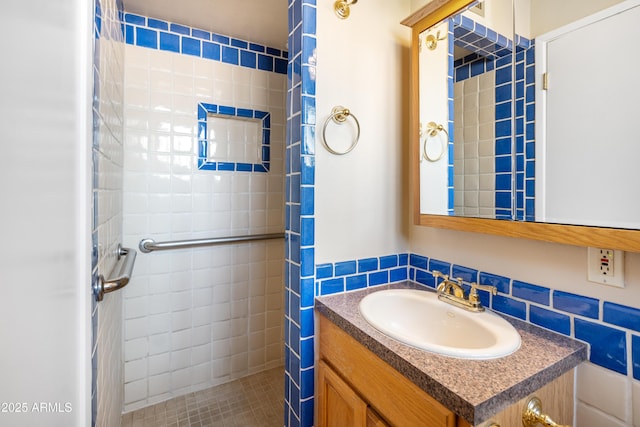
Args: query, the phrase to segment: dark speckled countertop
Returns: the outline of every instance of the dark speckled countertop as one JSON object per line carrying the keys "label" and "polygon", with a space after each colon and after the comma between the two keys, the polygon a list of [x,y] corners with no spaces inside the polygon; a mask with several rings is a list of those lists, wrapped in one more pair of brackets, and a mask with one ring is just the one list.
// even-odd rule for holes
{"label": "dark speckled countertop", "polygon": [[317,297],[315,307],[323,315],[450,410],[473,425],[481,423],[510,405],[525,397],[578,365],[588,357],[586,344],[509,317],[504,316],[521,334],[521,347],[514,353],[503,358],[487,360],[466,360],[443,356],[405,345],[376,330],[360,315],[358,307],[360,300],[369,293],[392,288],[412,288],[430,290],[424,286],[410,282],[402,282],[348,293]]}

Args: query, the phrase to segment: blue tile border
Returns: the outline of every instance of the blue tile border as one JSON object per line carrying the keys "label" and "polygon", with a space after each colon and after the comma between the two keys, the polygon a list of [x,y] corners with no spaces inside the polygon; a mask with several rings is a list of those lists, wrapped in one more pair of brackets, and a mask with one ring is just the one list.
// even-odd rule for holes
{"label": "blue tile border", "polygon": [[615,325],[638,332],[640,332],[640,309],[630,307],[609,302],[604,302],[603,307],[603,321]]}
{"label": "blue tile border", "polygon": [[287,65],[289,52],[247,41],[223,35],[162,20],[125,12],[122,27],[126,43],[131,45],[189,55],[254,69],[283,74],[287,74]]}
{"label": "blue tile border", "polygon": [[597,299],[556,290],[553,293],[553,307],[556,309],[575,314],[594,319],[599,318],[599,302]]}
{"label": "blue tile border", "polygon": [[575,337],[590,344],[590,354],[589,359],[591,362],[627,376],[627,366],[626,335],[624,331],[577,318],[574,321],[575,333]]}
{"label": "blue tile border", "polygon": [[[600,301],[594,298],[565,292],[460,265],[414,253],[397,254],[319,264],[315,266],[315,296],[326,295],[351,291],[382,284],[408,280],[435,288],[435,282],[432,272],[437,270],[455,277],[460,277],[467,283],[477,279],[479,283],[496,286],[500,294],[492,296],[487,292],[481,292],[482,304],[496,311],[564,335],[586,342],[590,349],[589,362],[623,375],[632,374],[635,379],[640,379],[640,336],[632,334],[640,329],[640,309],[604,301],[603,306],[603,320],[598,321]],[[358,272],[356,265],[371,269],[364,273]],[[631,354],[627,356],[627,348],[631,348]]]}
{"label": "blue tile border", "polygon": [[[334,265],[315,266],[315,259],[315,95],[315,39],[316,15],[315,0],[290,0],[288,9],[289,49],[284,70],[287,74],[287,122],[285,164],[285,344],[285,379],[284,426],[313,427],[314,404],[313,383],[315,374],[313,329],[304,323],[314,322],[313,310],[314,300],[317,290],[316,277],[331,280],[326,283],[327,289],[343,290],[347,287],[355,289],[361,286],[362,278],[346,275],[334,277]],[[257,56],[240,53],[239,62],[262,69],[269,67],[268,55],[278,54],[277,50],[250,43],[246,48]],[[235,61],[233,49],[239,49],[239,43],[235,42],[221,52],[222,60]],[[342,275],[352,271],[351,264],[343,264],[338,269]],[[277,57],[275,73],[281,71],[278,67],[279,62]]]}
{"label": "blue tile border", "polygon": [[517,281],[513,281],[512,290],[513,296],[543,305],[549,306],[550,296],[550,290],[551,289],[523,282]]}
{"label": "blue tile border", "polygon": [[407,280],[409,258],[408,254],[389,255],[337,262],[320,264],[316,266],[316,295],[326,295]]}
{"label": "blue tile border", "polygon": [[632,374],[634,379],[640,380],[640,336],[634,335],[632,337]]}
{"label": "blue tile border", "polygon": [[[467,290],[468,281],[478,277],[479,284],[492,285],[498,288],[498,295],[492,296],[487,292],[481,292],[481,300],[484,306],[490,307],[494,310],[555,332],[586,342],[590,348],[590,362],[623,375],[632,374],[635,379],[640,379],[640,308],[623,305],[586,296],[565,292],[483,271],[410,252],[408,266],[408,280],[434,288],[436,283],[432,274],[435,269],[445,274],[463,276]],[[600,306],[602,302],[602,319],[600,319]],[[630,357],[627,356],[627,348],[631,348]]]}
{"label": "blue tile border", "polygon": [[[233,171],[248,172],[268,172],[270,167],[270,114],[264,111],[238,108],[227,106],[204,103],[198,103],[198,141],[199,145],[198,150],[198,169],[205,170]],[[209,115],[224,116],[250,120],[257,120],[261,121],[262,131],[261,156],[262,162],[257,164],[253,163],[245,163],[214,161],[207,158],[209,140],[207,138],[207,119]]]}

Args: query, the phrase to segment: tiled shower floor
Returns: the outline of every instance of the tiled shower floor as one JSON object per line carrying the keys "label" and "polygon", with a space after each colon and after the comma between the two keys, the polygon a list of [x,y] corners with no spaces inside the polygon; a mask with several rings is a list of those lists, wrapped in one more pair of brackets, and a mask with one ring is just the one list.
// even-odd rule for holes
{"label": "tiled shower floor", "polygon": [[158,404],[125,414],[122,418],[122,427],[203,427],[207,426],[242,427],[282,427],[284,423],[283,409],[284,387],[284,368],[273,369],[204,390],[175,398]]}

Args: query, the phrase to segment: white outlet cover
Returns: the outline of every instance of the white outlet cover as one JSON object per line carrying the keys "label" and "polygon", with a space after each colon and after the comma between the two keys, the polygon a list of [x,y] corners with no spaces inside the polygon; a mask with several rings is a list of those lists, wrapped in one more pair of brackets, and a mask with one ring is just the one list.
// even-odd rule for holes
{"label": "white outlet cover", "polygon": [[[624,288],[624,252],[619,250],[606,249],[602,248],[594,248],[588,247],[588,281],[605,285]],[[605,274],[600,270],[601,262],[603,256],[608,256],[610,260],[609,263],[609,272]],[[607,252],[606,255],[603,251]]]}

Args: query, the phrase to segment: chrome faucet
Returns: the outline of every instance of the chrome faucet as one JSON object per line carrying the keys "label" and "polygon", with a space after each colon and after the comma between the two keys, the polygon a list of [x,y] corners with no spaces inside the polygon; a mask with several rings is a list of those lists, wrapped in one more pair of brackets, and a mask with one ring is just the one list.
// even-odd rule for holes
{"label": "chrome faucet", "polygon": [[477,312],[481,312],[485,310],[481,303],[479,298],[478,289],[490,292],[493,296],[497,294],[497,287],[488,285],[482,285],[475,282],[469,284],[471,289],[467,297],[463,287],[463,279],[457,278],[451,280],[449,276],[433,270],[432,274],[435,278],[439,278],[443,279],[436,289],[439,299],[443,301],[467,310]]}

